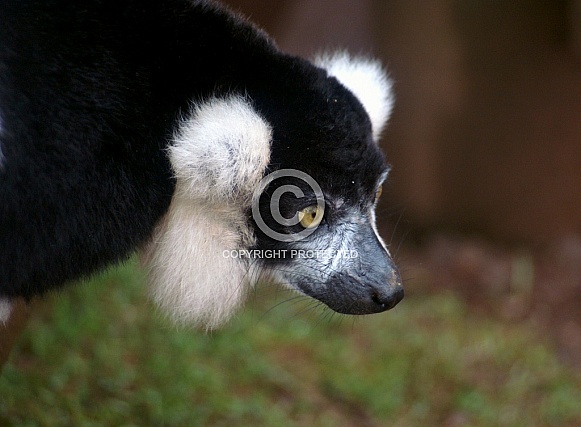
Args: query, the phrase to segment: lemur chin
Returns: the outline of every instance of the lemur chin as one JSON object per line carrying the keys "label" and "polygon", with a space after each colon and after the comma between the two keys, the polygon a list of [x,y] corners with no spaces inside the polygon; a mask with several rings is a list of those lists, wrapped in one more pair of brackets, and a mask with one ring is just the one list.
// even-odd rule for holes
{"label": "lemur chin", "polygon": [[391,83],[378,63],[342,53],[321,56],[312,62],[282,53],[264,33],[241,17],[207,1],[173,0],[85,0],[81,2],[6,0],[0,6],[0,299],[0,313],[10,313],[8,301],[17,297],[30,298],[124,260],[139,248],[143,250],[154,300],[176,321],[215,329],[238,309],[257,280],[271,280],[318,300],[337,312],[348,314],[378,313],[394,307],[404,296],[400,276],[375,226],[375,209],[388,169],[377,142],[394,105]]}

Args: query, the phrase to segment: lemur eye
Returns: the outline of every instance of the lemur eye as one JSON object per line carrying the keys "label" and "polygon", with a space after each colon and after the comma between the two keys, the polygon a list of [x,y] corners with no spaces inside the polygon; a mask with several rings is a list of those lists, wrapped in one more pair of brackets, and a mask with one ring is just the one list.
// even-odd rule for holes
{"label": "lemur eye", "polygon": [[300,224],[305,228],[313,228],[319,225],[323,217],[323,209],[320,209],[317,205],[313,205],[303,209],[298,212],[299,220]]}
{"label": "lemur eye", "polygon": [[382,194],[382,186],[380,186],[377,191],[375,195],[375,204],[378,201]]}

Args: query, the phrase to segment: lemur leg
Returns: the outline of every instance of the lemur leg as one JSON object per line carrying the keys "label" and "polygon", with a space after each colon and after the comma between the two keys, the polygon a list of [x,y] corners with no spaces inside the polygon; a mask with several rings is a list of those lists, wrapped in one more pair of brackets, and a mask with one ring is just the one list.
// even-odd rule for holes
{"label": "lemur leg", "polygon": [[0,321],[0,371],[8,359],[11,351],[27,321],[29,314],[29,305],[22,299],[10,300],[0,299],[0,315],[2,318]]}

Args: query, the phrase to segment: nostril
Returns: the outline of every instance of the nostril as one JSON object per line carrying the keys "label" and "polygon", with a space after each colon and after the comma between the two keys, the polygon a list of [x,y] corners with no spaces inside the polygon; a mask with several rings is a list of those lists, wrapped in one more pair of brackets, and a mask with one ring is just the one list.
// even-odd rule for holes
{"label": "nostril", "polygon": [[394,307],[403,299],[404,293],[402,286],[396,286],[395,289],[391,289],[383,293],[376,290],[372,291],[371,297],[372,301],[383,311],[388,310]]}
{"label": "nostril", "polygon": [[385,304],[381,299],[377,291],[374,291],[372,294],[372,300],[374,303],[383,307]]}

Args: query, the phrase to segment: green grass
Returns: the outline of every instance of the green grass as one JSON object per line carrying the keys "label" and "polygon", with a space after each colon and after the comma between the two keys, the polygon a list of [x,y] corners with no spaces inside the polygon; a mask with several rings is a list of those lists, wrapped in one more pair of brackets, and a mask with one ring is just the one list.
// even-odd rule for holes
{"label": "green grass", "polygon": [[503,324],[472,314],[454,295],[408,296],[393,312],[353,319],[312,308],[312,302],[293,299],[276,306],[290,295],[262,289],[251,300],[246,310],[222,330],[208,335],[197,331],[174,328],[152,309],[146,298],[143,281],[133,262],[48,300],[35,313],[0,379],[0,425],[29,426],[270,426],[568,426],[581,425],[581,377],[558,362],[553,349],[535,333],[534,324]]}

